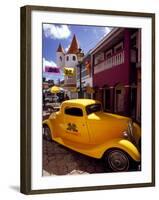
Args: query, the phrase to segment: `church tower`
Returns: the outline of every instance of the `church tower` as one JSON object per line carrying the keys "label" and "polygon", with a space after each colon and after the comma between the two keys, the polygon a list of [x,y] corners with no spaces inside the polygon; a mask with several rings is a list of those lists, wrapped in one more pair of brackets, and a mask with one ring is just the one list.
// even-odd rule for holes
{"label": "church tower", "polygon": [[64,67],[68,72],[69,70],[73,71],[73,74],[71,75],[66,75],[66,73],[65,72],[64,79],[64,86],[68,92],[69,97],[72,98],[77,98],[77,92],[76,92],[72,90],[76,88],[76,69],[78,62],[77,58],[77,54],[79,47],[79,45],[76,36],[74,35],[71,43],[69,48],[67,52],[65,53],[60,43],[59,45],[56,52],[57,65],[61,68],[64,73]]}
{"label": "church tower", "polygon": [[56,52],[57,66],[61,67],[63,70],[63,68],[65,64],[65,54],[62,46],[61,45],[60,43],[59,45]]}
{"label": "church tower", "polygon": [[79,47],[79,45],[75,35],[74,35],[70,46],[65,56],[65,67],[73,67],[73,68],[77,66],[78,62],[77,59],[77,55],[76,55],[78,51]]}

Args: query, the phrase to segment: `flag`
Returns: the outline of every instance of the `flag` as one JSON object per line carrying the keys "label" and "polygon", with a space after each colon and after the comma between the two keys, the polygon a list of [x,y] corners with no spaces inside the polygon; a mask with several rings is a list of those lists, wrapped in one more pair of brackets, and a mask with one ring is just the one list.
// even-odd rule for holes
{"label": "flag", "polygon": [[45,67],[45,72],[50,73],[60,73],[60,69],[58,67],[46,66]]}
{"label": "flag", "polygon": [[65,66],[64,71],[64,75],[67,76],[75,76],[75,69],[73,68],[66,68]]}

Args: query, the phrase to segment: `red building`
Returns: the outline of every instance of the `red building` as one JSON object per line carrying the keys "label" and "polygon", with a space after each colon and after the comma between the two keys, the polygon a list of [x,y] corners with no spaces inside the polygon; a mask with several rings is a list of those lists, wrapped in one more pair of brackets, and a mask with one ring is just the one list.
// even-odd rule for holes
{"label": "red building", "polygon": [[109,112],[118,113],[123,115],[130,116],[137,121],[141,122],[141,30],[133,28],[114,28],[111,32],[101,40],[91,52],[93,77],[93,86],[95,90],[94,98],[102,101],[104,110]]}

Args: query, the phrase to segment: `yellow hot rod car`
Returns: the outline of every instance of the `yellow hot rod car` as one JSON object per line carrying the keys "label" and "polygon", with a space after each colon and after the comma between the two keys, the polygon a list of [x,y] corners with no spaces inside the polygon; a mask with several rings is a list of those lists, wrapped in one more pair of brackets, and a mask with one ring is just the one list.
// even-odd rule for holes
{"label": "yellow hot rod car", "polygon": [[140,154],[141,134],[141,130],[140,126],[136,123],[132,122],[130,118],[114,114],[102,112],[102,108],[101,103],[98,101],[90,99],[71,99],[63,102],[58,112],[52,113],[48,119],[43,121],[43,135],[45,138],[53,140],[64,146],[88,156],[100,159],[100,158],[104,158],[105,163],[108,168],[112,171],[128,171],[130,167],[130,163],[133,161],[135,163],[140,163]]}

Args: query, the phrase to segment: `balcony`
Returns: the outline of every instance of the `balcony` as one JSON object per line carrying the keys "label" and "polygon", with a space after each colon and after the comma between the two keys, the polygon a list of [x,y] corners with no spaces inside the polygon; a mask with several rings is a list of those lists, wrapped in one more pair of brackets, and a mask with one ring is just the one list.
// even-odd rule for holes
{"label": "balcony", "polygon": [[96,65],[95,64],[94,70],[94,74],[98,73],[113,67],[124,63],[124,52],[122,49],[122,51],[113,55],[112,57],[108,58],[102,62]]}

